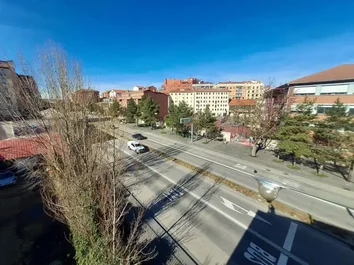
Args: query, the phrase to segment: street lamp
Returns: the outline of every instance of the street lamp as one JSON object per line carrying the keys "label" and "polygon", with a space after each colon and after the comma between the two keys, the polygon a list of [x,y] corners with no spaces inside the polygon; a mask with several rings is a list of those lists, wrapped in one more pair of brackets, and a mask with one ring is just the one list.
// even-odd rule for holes
{"label": "street lamp", "polygon": [[280,190],[286,187],[283,186],[275,182],[264,179],[259,177],[255,177],[256,180],[258,184],[258,190],[260,195],[269,203],[270,203],[276,199]]}

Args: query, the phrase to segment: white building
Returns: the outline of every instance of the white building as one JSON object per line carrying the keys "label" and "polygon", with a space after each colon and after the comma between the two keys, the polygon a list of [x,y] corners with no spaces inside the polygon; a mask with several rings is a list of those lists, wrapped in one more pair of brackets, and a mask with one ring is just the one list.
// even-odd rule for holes
{"label": "white building", "polygon": [[131,89],[134,91],[141,91],[145,89],[145,87],[141,86],[135,86]]}
{"label": "white building", "polygon": [[214,116],[224,116],[229,114],[229,89],[197,89],[195,90],[175,91],[171,91],[169,95],[170,95],[173,103],[177,105],[183,101],[189,105],[194,111],[196,113],[201,110],[202,112],[208,104],[209,107]]}
{"label": "white building", "polygon": [[197,84],[192,84],[192,88],[195,89],[213,89],[218,87],[215,87],[215,84],[211,83],[201,83]]}

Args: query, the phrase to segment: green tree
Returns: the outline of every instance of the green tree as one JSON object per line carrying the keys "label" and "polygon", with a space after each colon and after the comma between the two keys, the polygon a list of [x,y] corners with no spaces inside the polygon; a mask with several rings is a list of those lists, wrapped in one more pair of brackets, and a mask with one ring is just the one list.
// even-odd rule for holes
{"label": "green tree", "polygon": [[276,134],[276,138],[281,141],[278,144],[278,148],[282,150],[285,153],[291,155],[292,159],[292,164],[294,165],[296,157],[302,157],[300,156],[311,157],[312,153],[311,147],[313,142],[313,127],[311,125],[317,115],[312,114],[314,102],[306,98],[304,102],[298,105],[297,108],[298,114],[292,116],[288,115],[285,119],[282,124],[278,129]]}
{"label": "green tree", "polygon": [[347,178],[345,179],[348,181],[352,181],[354,178],[354,132],[352,131],[347,131],[342,134],[341,159],[342,158],[347,164],[349,167],[349,173]]}
{"label": "green tree", "polygon": [[133,99],[131,97],[127,102],[127,107],[125,111],[125,116],[126,120],[128,123],[132,123],[136,121],[137,119],[138,110],[137,105]]}
{"label": "green tree", "polygon": [[151,97],[147,97],[143,96],[138,106],[138,112],[139,116],[144,122],[144,124],[146,124],[150,126],[157,121],[157,116],[159,112],[159,106]]}
{"label": "green tree", "polygon": [[348,110],[346,106],[341,102],[339,98],[337,98],[337,99],[332,106],[326,113],[326,118],[324,121],[323,125],[327,126],[325,127],[332,128],[337,130],[344,129],[349,129],[351,123],[351,119],[354,118],[348,114]]}
{"label": "green tree", "polygon": [[180,123],[180,119],[183,118],[192,117],[193,115],[193,110],[188,104],[183,101],[177,105],[172,104],[169,109],[169,114],[165,119],[167,126],[171,128],[173,130],[172,131],[176,130],[176,133],[180,133],[184,132],[188,129],[189,125],[183,124]]}
{"label": "green tree", "polygon": [[350,179],[352,175],[352,169],[353,167],[352,162],[353,160],[349,154],[353,153],[346,147],[350,147],[352,144],[352,137],[350,132],[354,129],[352,121],[353,116],[349,115],[346,106],[338,99],[334,103],[330,109],[326,113],[326,118],[322,121],[318,122],[315,132],[315,141],[320,147],[316,151],[321,153],[325,157],[327,161],[333,161],[334,165],[339,169],[337,166],[337,162],[347,163],[350,169],[350,173],[348,179]]}
{"label": "green tree", "polygon": [[197,130],[203,130],[205,131],[205,135],[206,143],[208,138],[212,138],[216,137],[219,132],[219,131],[215,123],[216,119],[211,113],[209,105],[207,105],[203,112],[200,111],[197,116],[196,122],[195,122]]}
{"label": "green tree", "polygon": [[110,116],[115,117],[120,117],[118,116],[122,115],[122,108],[119,102],[116,101],[112,103],[109,108],[109,112]]}

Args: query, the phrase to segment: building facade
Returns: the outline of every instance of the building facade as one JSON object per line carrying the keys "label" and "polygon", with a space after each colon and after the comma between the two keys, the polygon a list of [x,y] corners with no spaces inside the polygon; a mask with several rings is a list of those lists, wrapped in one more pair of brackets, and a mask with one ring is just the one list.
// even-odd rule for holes
{"label": "building facade", "polygon": [[242,99],[257,99],[262,98],[265,91],[264,83],[260,81],[252,80],[251,81],[247,81],[245,82],[243,91],[242,95]]}
{"label": "building facade", "polygon": [[228,81],[226,82],[218,82],[220,83],[216,84],[216,88],[221,89],[228,89],[228,90],[230,94],[230,99],[242,99],[242,93],[244,86],[244,82],[238,82]]}
{"label": "building facade", "polygon": [[169,92],[173,104],[177,104],[177,105],[183,101],[189,105],[193,110],[196,113],[205,109],[208,104],[209,107],[214,116],[225,116],[229,114],[229,89],[196,89],[194,90],[183,90],[185,91],[179,90]]}
{"label": "building facade", "polygon": [[229,103],[229,108],[230,116],[238,116],[244,114],[248,114],[253,111],[257,103],[255,99],[232,99]]}
{"label": "building facade", "polygon": [[354,114],[354,64],[346,64],[335,67],[310,75],[292,81],[277,88],[278,89],[284,89],[289,99],[288,102],[289,107],[292,113],[297,113],[297,105],[303,103],[306,97],[307,98],[315,101],[313,111],[314,114],[318,114],[319,118],[324,117],[327,110],[331,108],[331,107],[338,98],[342,102],[347,106],[348,112],[350,114]]}
{"label": "building facade", "polygon": [[32,101],[40,98],[40,94],[38,90],[37,84],[32,76],[25,75],[21,75],[16,73],[13,61],[0,61],[0,119],[5,120],[13,119],[19,117],[26,118],[34,109],[29,105]]}
{"label": "building facade", "polygon": [[224,82],[220,82],[215,86],[218,88],[224,89],[228,89],[230,93],[230,99],[257,99],[262,97],[264,92],[264,84],[260,81],[254,81],[250,80],[252,81],[246,81],[236,82],[230,81]]}
{"label": "building facade", "polygon": [[132,90],[126,90],[122,93],[117,96],[115,100],[120,103],[122,107],[126,108],[128,104],[128,100],[133,99],[137,105],[138,104],[140,103],[143,96],[147,97],[151,97],[159,106],[159,111],[158,118],[161,122],[168,113],[169,101],[169,96],[163,93],[159,92],[157,92],[155,87],[151,87],[143,90],[134,91]]}
{"label": "building facade", "polygon": [[202,82],[204,83],[194,84],[192,85],[192,89],[212,89],[217,88],[216,85],[210,82]]}
{"label": "building facade", "polygon": [[78,101],[79,101],[84,104],[98,103],[99,101],[99,91],[94,90],[90,89],[79,89],[79,90],[75,92],[75,100]]}
{"label": "building facade", "polygon": [[162,87],[166,93],[167,92],[179,90],[191,90],[193,84],[197,84],[201,82],[201,81],[196,78],[193,78],[191,77],[183,80],[181,79],[165,79],[163,84]]}

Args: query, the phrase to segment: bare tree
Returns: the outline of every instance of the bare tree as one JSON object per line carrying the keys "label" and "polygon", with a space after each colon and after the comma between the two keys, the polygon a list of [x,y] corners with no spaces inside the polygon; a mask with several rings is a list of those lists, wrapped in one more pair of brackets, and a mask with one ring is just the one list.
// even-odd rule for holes
{"label": "bare tree", "polygon": [[[107,143],[116,146],[116,137],[110,137],[92,125],[89,107],[89,103],[74,95],[77,90],[84,88],[85,83],[80,64],[75,61],[69,61],[65,52],[59,47],[51,44],[48,49],[43,51],[40,56],[39,72],[35,67],[30,69],[25,62],[21,60],[22,72],[38,73],[33,80],[34,73],[15,80],[19,85],[14,90],[23,110],[26,115],[12,115],[13,120],[17,123],[30,128],[31,139],[41,151],[42,154],[36,170],[30,166],[30,178],[35,179],[39,186],[48,213],[60,221],[68,225],[71,232],[71,240],[75,250],[75,256],[77,264],[139,264],[144,261],[153,258],[154,254],[151,250],[146,253],[145,248],[148,242],[141,237],[141,227],[143,212],[139,211],[128,218],[131,206],[126,197],[126,190],[121,181],[125,173],[125,163],[121,153],[115,148],[113,153],[107,153]],[[45,96],[50,103],[50,109],[46,110],[45,116],[41,111],[43,106],[39,93],[35,93],[37,86],[41,95]],[[101,122],[101,126],[111,127],[110,121]]]}
{"label": "bare tree", "polygon": [[239,118],[241,123],[248,127],[250,129],[253,143],[252,151],[251,152],[251,156],[256,156],[258,151],[267,147],[277,129],[280,125],[282,119],[288,110],[289,102],[290,98],[287,89],[274,89],[270,87],[272,86],[267,86],[261,98],[257,99],[254,106],[242,115],[241,114]]}

